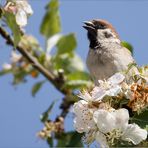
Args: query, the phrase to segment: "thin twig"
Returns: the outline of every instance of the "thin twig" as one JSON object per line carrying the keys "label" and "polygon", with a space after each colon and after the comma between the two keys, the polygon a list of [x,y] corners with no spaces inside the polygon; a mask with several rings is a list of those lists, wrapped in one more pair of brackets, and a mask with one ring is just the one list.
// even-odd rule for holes
{"label": "thin twig", "polygon": [[[59,78],[54,75],[49,71],[42,65],[38,62],[36,58],[31,55],[28,51],[24,49],[20,46],[19,45],[15,48],[31,63],[29,64],[33,64],[31,65],[36,69],[48,79],[61,93],[65,94],[65,95],[69,93],[70,92],[66,89],[63,89],[63,84],[62,85],[59,81]],[[5,39],[7,44],[13,46],[14,48],[14,42],[11,37],[5,30],[4,28],[0,27],[0,32],[1,36]],[[63,83],[65,82],[61,82]]]}
{"label": "thin twig", "polygon": [[[63,77],[62,80],[59,80],[62,78],[58,77],[54,76],[54,75],[39,63],[36,58],[31,55],[28,51],[24,49],[20,46],[19,45],[15,48],[30,62],[31,65],[47,78],[60,92],[67,96],[67,95],[71,93],[71,91],[66,89],[63,89],[63,84],[65,83]],[[14,48],[14,43],[11,37],[5,30],[5,29],[0,26],[0,32],[1,36],[5,39],[7,44],[13,46]],[[56,119],[57,119],[60,117],[66,118],[64,117],[66,116],[68,112],[67,112],[70,107],[72,104],[73,103],[69,103],[65,108],[62,108],[62,112],[61,113]],[[64,99],[63,98],[62,104],[66,103]]]}

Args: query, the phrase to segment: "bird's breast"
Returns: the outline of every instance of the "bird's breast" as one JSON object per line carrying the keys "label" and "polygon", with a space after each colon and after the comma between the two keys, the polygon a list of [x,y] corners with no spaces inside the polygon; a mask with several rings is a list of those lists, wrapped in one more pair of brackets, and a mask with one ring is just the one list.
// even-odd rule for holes
{"label": "bird's breast", "polygon": [[127,65],[133,60],[126,61],[128,60],[124,59],[128,57],[122,57],[126,55],[122,54],[119,52],[108,51],[104,49],[105,50],[99,50],[101,49],[96,50],[90,49],[87,58],[87,65],[91,75],[94,79],[96,81],[98,81],[100,79],[106,79],[108,78],[117,72],[127,69]]}

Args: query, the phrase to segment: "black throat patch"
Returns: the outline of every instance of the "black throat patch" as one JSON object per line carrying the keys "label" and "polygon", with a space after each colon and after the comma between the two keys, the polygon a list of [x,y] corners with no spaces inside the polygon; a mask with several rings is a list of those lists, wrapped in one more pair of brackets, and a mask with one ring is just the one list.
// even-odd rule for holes
{"label": "black throat patch", "polygon": [[90,48],[95,50],[96,49],[102,46],[100,44],[97,40],[97,34],[95,33],[90,33],[89,31],[87,35],[90,42],[89,48],[90,46]]}

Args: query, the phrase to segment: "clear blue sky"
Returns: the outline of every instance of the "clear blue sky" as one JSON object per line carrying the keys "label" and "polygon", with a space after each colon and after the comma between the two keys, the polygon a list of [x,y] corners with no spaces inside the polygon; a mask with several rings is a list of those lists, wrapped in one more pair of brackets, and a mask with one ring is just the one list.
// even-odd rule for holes
{"label": "clear blue sky", "polygon": [[[105,19],[109,21],[114,25],[122,40],[125,40],[131,43],[134,47],[134,56],[136,60],[139,65],[143,65],[148,63],[148,1],[143,0],[117,1],[118,0],[113,1],[85,0],[60,0],[60,10],[62,25],[62,33],[66,34],[70,32],[75,32],[76,34],[78,44],[77,51],[81,57],[85,60],[87,55],[88,47],[88,41],[86,35],[86,31],[82,27],[82,21],[89,20],[95,18],[101,18]],[[45,111],[53,99],[59,99],[58,104],[59,104],[62,97],[50,84],[46,83],[42,90],[39,92],[35,98],[32,98],[30,91],[32,86],[36,81],[32,79],[28,78],[28,84],[20,85],[15,88],[11,86],[12,76],[8,75],[9,76],[0,77],[0,148],[47,148],[48,146],[45,142],[36,137],[36,133],[44,126],[40,123],[39,116],[40,114]],[[26,28],[27,32],[36,36],[36,37],[44,48],[44,39],[39,33],[39,28],[42,17],[44,14],[44,7],[48,0],[31,0],[30,2],[34,10],[34,14],[29,20],[28,26]],[[0,36],[0,66],[9,59],[9,55],[11,48],[6,47],[3,39]],[[69,115],[68,117],[66,125],[70,130],[72,127],[72,123]],[[57,116],[58,113],[56,109],[57,105],[54,110],[54,112]],[[41,75],[40,80],[44,79]]]}

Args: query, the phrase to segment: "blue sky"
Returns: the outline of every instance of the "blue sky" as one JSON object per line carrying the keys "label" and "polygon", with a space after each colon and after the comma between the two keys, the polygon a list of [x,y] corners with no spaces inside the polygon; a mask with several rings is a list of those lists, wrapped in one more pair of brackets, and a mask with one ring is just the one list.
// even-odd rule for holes
{"label": "blue sky", "polygon": [[[143,65],[148,63],[148,15],[148,1],[133,0],[127,1],[118,0],[113,1],[81,0],[60,0],[60,11],[62,26],[62,33],[64,34],[72,32],[76,33],[77,41],[78,45],[76,50],[85,62],[88,50],[88,41],[86,35],[86,31],[82,27],[82,21],[89,20],[95,18],[100,18],[105,19],[112,23],[118,32],[121,39],[129,42],[133,45],[134,49],[134,55],[135,59],[139,65]],[[15,88],[11,86],[12,76],[8,75],[9,76],[0,77],[0,148],[8,148],[12,147],[17,148],[27,148],[25,147],[34,148],[47,148],[48,146],[45,142],[36,137],[36,133],[44,126],[40,122],[39,117],[41,113],[45,111],[48,107],[50,103],[53,99],[59,99],[58,104],[60,103],[60,99],[62,98],[61,94],[56,91],[53,86],[47,83],[45,85],[37,95],[34,99],[31,95],[31,89],[36,80],[28,78],[28,84],[20,85]],[[32,34],[37,38],[43,47],[45,46],[44,38],[40,35],[39,30],[40,23],[45,11],[44,10],[45,5],[49,0],[29,0],[32,6],[34,11],[34,15],[29,19],[28,26],[26,27],[27,33]],[[4,40],[0,36],[0,68],[3,63],[9,60],[9,56],[11,49],[5,46]],[[70,114],[67,119],[66,128],[68,125],[68,129],[72,129],[72,123],[70,119]],[[56,108],[58,105],[54,109],[54,114],[53,118],[59,113]],[[42,76],[38,79],[42,80],[43,78]]]}

